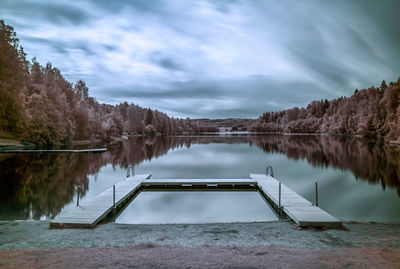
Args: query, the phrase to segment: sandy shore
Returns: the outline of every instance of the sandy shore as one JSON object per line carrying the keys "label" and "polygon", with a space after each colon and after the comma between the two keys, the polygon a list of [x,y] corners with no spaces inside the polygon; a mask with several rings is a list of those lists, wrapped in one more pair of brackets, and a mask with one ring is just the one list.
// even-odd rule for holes
{"label": "sandy shore", "polygon": [[239,247],[211,246],[199,247],[157,246],[146,245],[137,247],[87,248],[48,249],[30,250],[8,250],[0,252],[1,267],[8,268],[399,268],[400,262],[400,250],[384,248],[338,248],[331,250],[314,250],[273,246]]}
{"label": "sandy shore", "polygon": [[400,224],[346,223],[347,229],[333,230],[298,229],[293,223],[286,221],[263,223],[190,224],[158,225],[133,225],[111,224],[101,225],[95,229],[48,229],[48,223],[35,221],[0,222],[0,268],[7,268],[144,268],[233,268],[349,268],[400,268]]}

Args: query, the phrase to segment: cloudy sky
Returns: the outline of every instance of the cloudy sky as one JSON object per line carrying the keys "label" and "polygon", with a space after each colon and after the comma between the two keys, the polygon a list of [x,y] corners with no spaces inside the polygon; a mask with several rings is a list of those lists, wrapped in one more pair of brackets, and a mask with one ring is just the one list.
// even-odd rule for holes
{"label": "cloudy sky", "polygon": [[334,1],[306,0],[302,1],[248,0],[167,0],[78,0],[0,0],[0,17],[14,27],[30,59],[35,56],[40,63],[44,64],[49,61],[60,70],[71,83],[81,78],[86,81],[91,95],[101,102],[114,104],[126,101],[163,111],[172,116],[200,118],[251,117],[255,118],[265,111],[273,111],[298,106],[303,106],[315,99],[330,99],[352,94],[355,88],[363,88],[379,84],[383,80],[391,81],[400,76],[400,1],[350,0]]}

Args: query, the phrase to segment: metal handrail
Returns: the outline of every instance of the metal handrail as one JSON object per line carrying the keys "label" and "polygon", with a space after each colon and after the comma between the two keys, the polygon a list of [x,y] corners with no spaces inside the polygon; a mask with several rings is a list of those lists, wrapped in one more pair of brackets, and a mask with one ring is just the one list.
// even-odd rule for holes
{"label": "metal handrail", "polygon": [[[266,168],[266,175],[268,176],[269,175],[273,177],[274,177],[273,169],[271,165],[268,165]],[[269,169],[271,172],[271,174],[269,174]]]}
{"label": "metal handrail", "polygon": [[133,165],[129,166],[128,165],[127,172],[127,177],[130,177],[131,176],[131,172],[132,172],[132,176],[135,176],[135,172],[134,167]]}

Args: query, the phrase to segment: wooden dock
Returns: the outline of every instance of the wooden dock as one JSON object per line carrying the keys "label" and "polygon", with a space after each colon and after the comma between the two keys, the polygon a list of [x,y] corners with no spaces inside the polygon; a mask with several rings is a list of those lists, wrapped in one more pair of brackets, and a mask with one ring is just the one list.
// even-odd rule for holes
{"label": "wooden dock", "polygon": [[118,214],[115,209],[123,207],[127,205],[136,195],[142,191],[258,191],[276,212],[282,212],[301,227],[314,227],[327,226],[332,227],[341,226],[342,222],[328,213],[313,204],[283,184],[281,184],[281,200],[279,209],[279,181],[271,176],[256,174],[250,174],[250,179],[150,179],[150,174],[128,177],[123,181],[115,185],[115,208],[113,204],[113,188],[108,189],[91,200],[81,204],[77,207],[62,213],[50,222],[50,227],[93,227],[105,218],[111,213]]}
{"label": "wooden dock", "polygon": [[[80,228],[88,228],[93,227],[106,217],[110,212],[114,211],[113,187],[111,187],[94,198],[87,202],[83,202],[77,206],[61,213],[53,220],[49,223],[51,228],[71,228],[75,227]],[[131,198],[140,191],[141,184],[146,179],[150,177],[149,173],[144,175],[138,175],[129,177],[115,185],[115,208],[119,207],[123,203]]]}
{"label": "wooden dock", "polygon": [[[281,184],[281,209],[284,213],[301,227],[314,226],[314,227],[321,226],[341,226],[342,222],[328,213],[310,202],[283,184]],[[274,207],[278,209],[279,203],[279,181],[271,176],[259,174],[250,174],[250,178],[256,180],[259,188],[260,193],[272,202]]]}

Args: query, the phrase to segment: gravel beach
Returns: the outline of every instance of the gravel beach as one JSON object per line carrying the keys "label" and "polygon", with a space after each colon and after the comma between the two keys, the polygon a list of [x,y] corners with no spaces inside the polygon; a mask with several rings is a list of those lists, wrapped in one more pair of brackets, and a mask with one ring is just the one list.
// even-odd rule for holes
{"label": "gravel beach", "polygon": [[300,229],[292,222],[282,221],[263,223],[233,223],[146,225],[105,224],[93,229],[48,229],[48,222],[34,221],[0,222],[0,268],[127,268],[175,268],[179,267],[190,268],[258,268],[262,267],[281,268],[398,268],[400,264],[400,224],[356,223],[346,223],[344,229]]}

